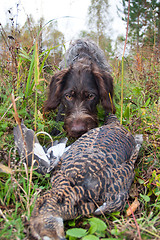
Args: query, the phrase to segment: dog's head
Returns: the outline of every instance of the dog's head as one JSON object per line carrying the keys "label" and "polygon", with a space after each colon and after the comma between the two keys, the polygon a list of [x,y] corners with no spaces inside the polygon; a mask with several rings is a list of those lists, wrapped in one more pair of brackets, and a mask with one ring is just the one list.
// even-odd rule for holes
{"label": "dog's head", "polygon": [[60,105],[58,104],[63,104],[65,113],[64,127],[68,134],[73,137],[78,137],[89,130],[97,126],[98,122],[97,115],[97,111],[96,107],[99,102],[101,103],[107,113],[115,113],[115,109],[114,105],[112,101],[113,93],[113,80],[111,76],[106,72],[102,70],[94,63],[87,59],[81,59],[73,64],[68,68],[58,72],[54,75],[50,84],[49,89],[49,93],[47,101],[45,103],[44,112],[56,109]]}

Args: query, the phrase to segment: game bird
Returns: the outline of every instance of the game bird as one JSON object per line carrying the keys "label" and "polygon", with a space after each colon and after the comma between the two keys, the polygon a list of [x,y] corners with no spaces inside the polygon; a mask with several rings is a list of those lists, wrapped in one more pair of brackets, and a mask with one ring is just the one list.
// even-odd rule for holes
{"label": "game bird", "polygon": [[131,185],[134,178],[134,165],[138,155],[143,139],[142,135],[136,135],[135,137],[121,125],[115,115],[111,114],[108,119],[105,125],[91,130],[83,135],[71,145],[69,149],[59,158],[60,168],[58,172],[52,177],[52,188],[46,192],[36,200],[35,206],[30,219],[30,230],[32,236],[37,239],[48,240],[60,240],[65,239],[65,235],[63,222],[66,220],[73,219],[79,216],[87,216],[91,214],[99,215],[103,213],[110,213],[116,211],[122,211],[128,198]]}

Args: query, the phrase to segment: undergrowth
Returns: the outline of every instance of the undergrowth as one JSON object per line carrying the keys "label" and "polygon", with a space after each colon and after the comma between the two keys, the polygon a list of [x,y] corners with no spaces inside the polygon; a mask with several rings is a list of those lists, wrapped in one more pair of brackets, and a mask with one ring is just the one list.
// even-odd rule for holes
{"label": "undergrowth", "polygon": [[[125,127],[134,134],[139,133],[143,134],[144,141],[135,168],[135,177],[130,194],[131,195],[123,213],[118,212],[96,218],[92,216],[88,218],[80,218],[65,222],[66,237],[70,240],[75,240],[80,238],[84,240],[113,239],[160,239],[160,131],[160,66],[155,57],[144,57],[142,53],[129,56],[124,60],[124,94],[122,122]],[[43,105],[46,98],[48,81],[45,80],[51,76],[51,73],[46,71],[45,64],[51,49],[46,50],[40,53],[38,49],[37,41],[30,50],[21,49],[15,56],[17,65],[14,58],[9,62],[5,62],[1,60],[0,106],[0,157],[2,165],[0,165],[0,204],[1,208],[0,213],[1,217],[0,222],[0,239],[27,239],[27,235],[28,223],[37,195],[51,187],[50,184],[50,175],[42,176],[26,166],[19,158],[16,152],[14,144],[13,129],[16,124],[14,117],[14,111],[10,95],[14,95],[16,105],[19,117],[22,119],[27,127],[33,129],[37,132],[42,130],[50,133],[54,126],[60,129],[61,133],[60,137],[64,136],[63,126],[56,123],[55,120],[56,113],[53,113],[48,116],[43,117]],[[115,94],[114,99],[117,111],[116,114],[119,119],[121,115],[121,60],[113,59],[112,64],[115,89]],[[129,206],[137,197],[139,205],[130,216],[126,216],[126,211]],[[102,126],[104,114],[103,110],[99,105],[98,112],[101,126]],[[46,143],[46,139],[39,140]],[[5,169],[4,165],[10,167]]]}

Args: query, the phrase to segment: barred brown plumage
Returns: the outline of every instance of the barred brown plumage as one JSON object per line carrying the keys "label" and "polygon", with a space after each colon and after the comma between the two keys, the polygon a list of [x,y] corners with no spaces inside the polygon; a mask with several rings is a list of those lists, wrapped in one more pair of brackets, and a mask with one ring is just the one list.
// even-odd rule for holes
{"label": "barred brown plumage", "polygon": [[[108,212],[119,211],[123,210],[126,201],[128,197],[128,193],[134,177],[134,164],[138,154],[142,141],[142,137],[140,136],[135,138],[122,126],[114,115],[109,115],[107,124],[101,127],[93,129],[81,137],[74,143],[72,145],[68,151],[64,153],[61,160],[62,162],[60,170],[52,179],[52,189],[37,199],[30,221],[31,234],[38,239],[49,240],[49,239],[53,240],[63,239],[65,235],[63,225],[63,220],[72,219],[80,215],[99,214]],[[98,210],[96,206],[100,206]]]}

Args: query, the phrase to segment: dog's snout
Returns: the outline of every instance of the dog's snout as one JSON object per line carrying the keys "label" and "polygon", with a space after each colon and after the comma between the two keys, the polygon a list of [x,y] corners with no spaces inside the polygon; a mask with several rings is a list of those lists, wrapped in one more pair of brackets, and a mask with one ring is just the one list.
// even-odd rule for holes
{"label": "dog's snout", "polygon": [[71,132],[72,134],[71,135],[77,138],[78,137],[85,133],[86,131],[87,133],[87,126],[82,122],[76,122],[72,124],[71,128]]}
{"label": "dog's snout", "polygon": [[77,138],[78,138],[82,135],[87,132],[91,129],[97,127],[98,123],[98,121],[96,117],[97,116],[93,117],[91,115],[83,113],[84,114],[75,115],[71,115],[70,118],[66,118],[64,127],[70,137]]}

